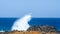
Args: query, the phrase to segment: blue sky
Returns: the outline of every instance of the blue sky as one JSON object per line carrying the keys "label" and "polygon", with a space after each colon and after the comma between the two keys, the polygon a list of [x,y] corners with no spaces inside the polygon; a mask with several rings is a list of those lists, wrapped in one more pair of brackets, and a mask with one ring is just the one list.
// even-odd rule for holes
{"label": "blue sky", "polygon": [[32,16],[35,17],[40,17],[38,18],[43,17],[54,17],[58,18],[59,17],[60,19],[60,0],[0,0],[0,17],[21,17],[26,14],[31,13],[32,13]]}

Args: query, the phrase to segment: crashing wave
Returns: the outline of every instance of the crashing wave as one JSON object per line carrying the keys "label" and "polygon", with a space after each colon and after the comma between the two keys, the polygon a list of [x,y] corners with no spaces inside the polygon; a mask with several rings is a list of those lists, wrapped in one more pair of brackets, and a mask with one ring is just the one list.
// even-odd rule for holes
{"label": "crashing wave", "polygon": [[31,17],[31,14],[29,14],[22,17],[23,18],[16,20],[18,21],[15,21],[12,27],[12,31],[15,30],[21,31],[25,31],[31,26],[27,23],[31,20],[32,15]]}

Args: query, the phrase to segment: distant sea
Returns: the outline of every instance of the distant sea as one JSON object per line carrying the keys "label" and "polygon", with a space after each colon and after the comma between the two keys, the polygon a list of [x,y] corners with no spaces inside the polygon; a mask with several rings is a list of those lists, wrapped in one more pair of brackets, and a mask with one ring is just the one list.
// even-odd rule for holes
{"label": "distant sea", "polygon": [[[29,21],[29,25],[36,25],[34,26],[43,25],[47,25],[56,27],[57,30],[60,30],[60,18],[32,18],[30,22]],[[0,30],[11,30],[11,28],[14,23],[18,18],[0,18]]]}

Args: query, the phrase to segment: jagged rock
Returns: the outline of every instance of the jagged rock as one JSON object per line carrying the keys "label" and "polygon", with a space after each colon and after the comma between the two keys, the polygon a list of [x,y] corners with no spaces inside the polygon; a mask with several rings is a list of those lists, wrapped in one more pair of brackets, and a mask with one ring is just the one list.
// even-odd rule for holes
{"label": "jagged rock", "polygon": [[36,26],[32,25],[34,26],[30,26],[27,30],[28,31],[36,31],[37,30]]}
{"label": "jagged rock", "polygon": [[55,32],[56,30],[56,28],[55,27],[46,25],[47,26],[38,25],[40,26],[35,27],[37,26],[31,26],[26,30],[29,31],[38,31],[43,32],[41,31],[46,32],[51,32],[51,31]]}

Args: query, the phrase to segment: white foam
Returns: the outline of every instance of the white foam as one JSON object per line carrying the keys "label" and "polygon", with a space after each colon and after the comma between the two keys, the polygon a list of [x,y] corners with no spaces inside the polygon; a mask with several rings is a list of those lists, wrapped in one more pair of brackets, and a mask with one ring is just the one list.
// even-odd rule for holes
{"label": "white foam", "polygon": [[2,30],[1,30],[0,32],[6,32]]}
{"label": "white foam", "polygon": [[22,31],[24,30],[25,31],[31,26],[27,23],[31,20],[31,14],[29,14],[24,16],[20,19],[19,19],[16,21],[14,23],[11,30],[15,30]]}

